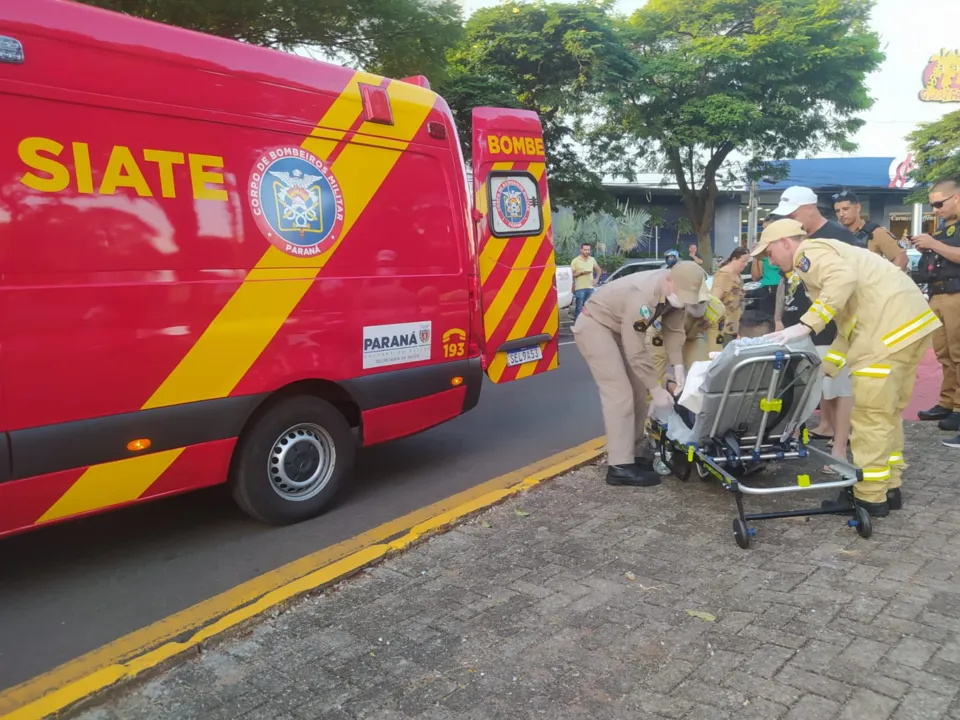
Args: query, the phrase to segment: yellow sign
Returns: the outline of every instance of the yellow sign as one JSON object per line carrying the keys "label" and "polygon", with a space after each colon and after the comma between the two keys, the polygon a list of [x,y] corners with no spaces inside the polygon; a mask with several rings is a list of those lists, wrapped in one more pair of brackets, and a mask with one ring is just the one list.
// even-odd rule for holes
{"label": "yellow sign", "polygon": [[444,333],[442,337],[445,358],[462,357],[465,353],[465,346],[466,334],[461,328],[452,328]]}
{"label": "yellow sign", "polygon": [[544,141],[540,138],[534,138],[522,136],[488,135],[487,140],[488,151],[492,155],[520,155],[541,158],[545,155]]}
{"label": "yellow sign", "polygon": [[[190,194],[194,199],[228,201],[222,171],[224,163],[222,157],[153,149],[141,149],[138,160],[131,149],[125,146],[112,146],[108,161],[103,169],[92,167],[89,144],[73,141],[69,149],[55,140],[42,137],[29,137],[20,142],[18,150],[20,159],[29,169],[21,179],[22,184],[38,192],[53,193],[61,192],[72,186],[80,194],[114,195],[119,188],[131,188],[141,197],[176,198],[178,189],[173,168],[178,165],[186,165],[189,171],[189,188],[179,187],[181,194]],[[94,177],[100,176],[99,184],[95,188]]]}
{"label": "yellow sign", "polygon": [[924,102],[955,103],[960,103],[960,51],[955,50],[949,51],[941,50],[939,54],[932,55],[923,72],[923,82],[924,88],[919,94],[919,99]]}

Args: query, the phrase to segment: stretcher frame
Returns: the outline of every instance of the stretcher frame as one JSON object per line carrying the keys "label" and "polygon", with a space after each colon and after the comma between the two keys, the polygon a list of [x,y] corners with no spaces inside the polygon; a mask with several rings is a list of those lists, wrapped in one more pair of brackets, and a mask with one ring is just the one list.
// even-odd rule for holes
{"label": "stretcher frame", "polygon": [[[734,538],[741,548],[747,549],[757,531],[747,523],[764,520],[832,514],[854,514],[847,524],[865,539],[873,533],[870,516],[854,497],[853,486],[864,479],[861,468],[833,456],[809,444],[809,433],[801,416],[817,383],[807,381],[799,402],[794,402],[786,418],[775,421],[781,432],[769,430],[772,415],[782,407],[782,396],[790,386],[784,373],[794,355],[789,349],[771,346],[770,353],[742,358],[734,364],[728,376],[707,440],[699,444],[682,444],[667,437],[666,426],[653,418],[649,418],[649,437],[657,456],[654,462],[655,470],[662,475],[672,474],[686,482],[695,466],[701,479],[716,478],[735,498],[737,514],[733,521]],[[759,487],[746,484],[742,479],[771,461],[806,458],[811,456],[822,458],[839,476],[834,480],[812,483],[808,475],[798,475],[796,484],[771,487]],[[744,513],[743,495],[772,495],[845,488],[848,506],[828,509],[820,507],[757,513]],[[718,427],[727,403],[738,402],[737,417],[747,403],[756,403],[761,409],[760,427],[756,434],[740,436],[731,430],[718,437]],[[735,381],[748,372],[745,388],[736,399],[730,395]],[[767,387],[761,387],[764,373],[755,371],[765,363],[772,363],[773,369]],[[820,372],[819,361],[805,372]],[[785,431],[791,428],[798,429],[789,435]]]}

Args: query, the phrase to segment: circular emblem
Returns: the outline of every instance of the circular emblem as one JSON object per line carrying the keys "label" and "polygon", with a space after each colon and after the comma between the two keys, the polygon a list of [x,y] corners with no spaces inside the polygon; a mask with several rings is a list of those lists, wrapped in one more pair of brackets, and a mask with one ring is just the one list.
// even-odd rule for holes
{"label": "circular emblem", "polygon": [[956,230],[956,225],[951,225],[947,230],[947,237],[951,237],[955,234]]}
{"label": "circular emblem", "polygon": [[530,214],[531,204],[526,190],[521,183],[513,179],[509,179],[502,183],[497,190],[494,200],[495,209],[501,221],[509,228],[515,230],[522,228],[529,218]]}
{"label": "circular emblem", "polygon": [[315,155],[299,147],[292,146],[275,148],[266,152],[256,163],[248,184],[248,199],[256,224],[270,243],[286,254],[299,257],[316,256],[329,249],[339,238],[344,220],[344,206],[341,188],[329,167]]}
{"label": "circular emblem", "polygon": [[798,263],[798,269],[802,272],[808,272],[810,268],[810,263],[809,259],[805,256],[801,256]]}

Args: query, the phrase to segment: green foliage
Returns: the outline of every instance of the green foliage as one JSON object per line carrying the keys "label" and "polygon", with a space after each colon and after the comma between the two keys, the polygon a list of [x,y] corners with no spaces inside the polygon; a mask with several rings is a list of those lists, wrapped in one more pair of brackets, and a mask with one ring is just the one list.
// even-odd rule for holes
{"label": "green foliage", "polygon": [[553,243],[556,253],[571,256],[576,254],[580,243],[579,236],[579,223],[573,212],[568,208],[560,208],[552,214]]}
{"label": "green foliage", "polygon": [[615,214],[603,212],[593,213],[578,220],[572,211],[565,207],[558,208],[553,214],[554,245],[557,258],[577,255],[581,243],[589,243],[596,257],[620,257],[636,256],[649,248],[650,217],[660,208],[631,208],[624,205],[618,207]]}
{"label": "green foliage", "polygon": [[456,114],[466,154],[470,154],[470,109],[480,105],[504,105],[503,97],[515,97],[515,105],[538,112],[542,123],[547,156],[549,186],[555,204],[570,207],[581,217],[596,209],[612,209],[612,200],[601,185],[603,166],[595,160],[585,164],[575,142],[581,135],[584,122],[593,112],[601,96],[635,70],[636,62],[619,40],[614,21],[609,14],[613,0],[592,0],[577,2],[518,2],[477,10],[466,23],[466,39],[450,56],[450,80],[434,85]]}
{"label": "green foliage", "polygon": [[608,155],[620,157],[624,167],[636,166],[640,154],[630,148],[645,147],[647,166],[675,176],[704,258],[709,257],[709,238],[718,190],[718,173],[734,152],[748,157],[748,178],[769,172],[763,158],[782,158],[830,147],[845,151],[855,149],[849,138],[864,124],[854,116],[873,105],[866,91],[865,79],[883,60],[878,37],[867,25],[872,0],[651,0],[624,24],[620,37],[632,49],[638,68],[605,95],[603,122],[594,134],[594,141],[608,149]]}
{"label": "green foliage", "polygon": [[650,213],[643,209],[632,209],[626,207],[618,208],[619,214],[618,220],[619,228],[618,247],[621,253],[625,255],[647,247],[648,239],[647,231],[649,226]]}
{"label": "green foliage", "polygon": [[939,180],[951,178],[960,181],[960,111],[954,111],[933,122],[921,123],[907,138],[917,166],[909,175],[919,185],[909,198],[909,202],[926,202],[929,187]]}
{"label": "green foliage", "polygon": [[462,11],[456,0],[260,0],[86,0],[79,0],[88,4],[206,33],[288,51],[303,45],[321,51],[326,55],[370,71],[394,77],[423,74],[435,80],[443,76],[447,67],[446,52],[463,38]]}

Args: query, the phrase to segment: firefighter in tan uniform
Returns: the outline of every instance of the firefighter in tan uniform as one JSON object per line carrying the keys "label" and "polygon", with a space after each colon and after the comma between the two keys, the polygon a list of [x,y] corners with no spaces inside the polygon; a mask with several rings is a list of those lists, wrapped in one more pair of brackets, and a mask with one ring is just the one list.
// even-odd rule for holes
{"label": "firefighter in tan uniform", "polygon": [[[693,362],[708,360],[710,352],[721,351],[724,343],[723,335],[725,306],[715,297],[711,296],[705,303],[687,309],[687,313],[684,323],[685,340],[682,351],[683,367],[688,371]],[[664,347],[665,342],[662,330],[662,323],[658,319],[645,332],[647,347],[653,358],[656,376],[662,383],[667,367],[667,354]]]}
{"label": "firefighter in tan uniform", "polygon": [[[822,331],[832,319],[838,328],[837,337],[824,359],[824,372],[833,377],[844,365],[851,368],[854,401],[851,444],[854,460],[863,470],[863,481],[853,488],[859,503],[873,516],[883,517],[903,504],[900,495],[901,475],[904,467],[902,413],[910,401],[917,368],[934,332],[942,324],[928,307],[920,290],[908,275],[876,253],[832,239],[808,239],[800,223],[786,219],[774,222],[764,230],[753,254],[768,254],[772,262],[784,271],[795,270],[813,303],[799,323],[771,335],[782,342]],[[823,508],[841,510],[846,504],[843,491],[836,499],[824,501]]]}
{"label": "firefighter in tan uniform", "polygon": [[645,334],[654,323],[659,323],[666,356],[673,367],[673,377],[681,388],[685,379],[682,350],[685,339],[684,324],[686,308],[705,304],[709,298],[704,271],[694,262],[682,261],[669,268],[626,276],[599,287],[587,302],[572,329],[579,350],[586,361],[599,390],[607,442],[608,462],[607,483],[617,485],[650,486],[660,484],[660,476],[653,471],[651,460],[643,457],[648,392],[655,407],[666,408],[672,406],[673,398],[661,385]]}

